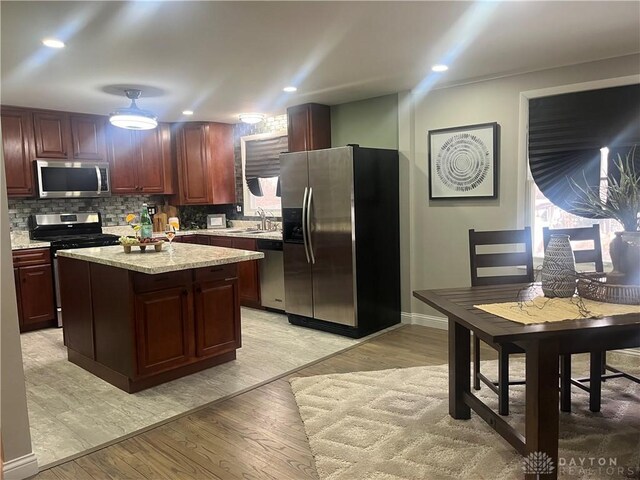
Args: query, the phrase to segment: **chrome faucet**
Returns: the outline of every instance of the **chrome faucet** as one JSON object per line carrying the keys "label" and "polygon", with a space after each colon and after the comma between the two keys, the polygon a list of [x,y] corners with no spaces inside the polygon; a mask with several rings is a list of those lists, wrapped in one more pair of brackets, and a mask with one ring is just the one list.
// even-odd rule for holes
{"label": "chrome faucet", "polygon": [[256,209],[256,213],[260,216],[261,221],[260,226],[261,231],[262,230],[267,230],[267,226],[266,213],[263,208],[259,207]]}

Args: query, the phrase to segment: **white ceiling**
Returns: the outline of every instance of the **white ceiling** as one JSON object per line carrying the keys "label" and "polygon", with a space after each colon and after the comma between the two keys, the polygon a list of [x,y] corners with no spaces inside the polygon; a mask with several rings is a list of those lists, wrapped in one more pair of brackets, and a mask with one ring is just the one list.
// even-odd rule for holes
{"label": "white ceiling", "polygon": [[[545,2],[541,1],[501,2],[114,2],[73,1],[17,2],[1,1],[1,104],[106,114],[129,103],[117,86],[140,86],[144,92],[138,106],[155,111],[162,121],[180,121],[182,109],[193,109],[197,113],[189,119],[236,123],[238,112],[257,111],[272,115],[284,113],[287,106],[313,101],[332,105],[415,88],[425,88],[618,56],[640,51],[640,2]],[[51,36],[66,40],[67,48],[60,50],[46,49],[40,39]],[[448,63],[451,69],[444,74],[432,74],[429,67],[436,63]],[[282,87],[291,84],[298,86],[297,94],[283,94]]]}

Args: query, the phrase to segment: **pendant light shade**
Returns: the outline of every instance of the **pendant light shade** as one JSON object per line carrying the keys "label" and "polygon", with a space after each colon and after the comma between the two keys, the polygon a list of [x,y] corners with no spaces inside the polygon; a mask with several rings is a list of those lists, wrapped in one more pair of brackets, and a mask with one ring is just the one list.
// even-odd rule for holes
{"label": "pendant light shade", "polygon": [[117,127],[134,130],[147,130],[156,128],[158,124],[156,116],[151,111],[141,109],[137,106],[136,101],[141,95],[141,91],[134,89],[128,89],[124,91],[126,95],[131,101],[131,105],[127,108],[121,108],[111,113],[109,120],[111,124]]}

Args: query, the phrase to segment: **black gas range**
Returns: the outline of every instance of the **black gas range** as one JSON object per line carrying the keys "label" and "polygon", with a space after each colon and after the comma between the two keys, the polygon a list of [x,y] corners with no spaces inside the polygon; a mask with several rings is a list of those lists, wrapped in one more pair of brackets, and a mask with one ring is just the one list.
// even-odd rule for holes
{"label": "black gas range", "polygon": [[82,248],[100,246],[115,245],[119,243],[117,235],[102,233],[102,224],[100,212],[89,212],[88,213],[31,215],[29,219],[29,233],[31,239],[50,242],[53,255],[57,250],[64,249]]}
{"label": "black gas range", "polygon": [[87,213],[30,215],[29,220],[29,235],[31,239],[50,242],[56,297],[57,316],[58,326],[62,326],[62,308],[60,300],[60,295],[58,275],[58,265],[56,253],[59,250],[115,245],[119,244],[118,235],[102,233],[102,222],[100,212],[88,212]]}

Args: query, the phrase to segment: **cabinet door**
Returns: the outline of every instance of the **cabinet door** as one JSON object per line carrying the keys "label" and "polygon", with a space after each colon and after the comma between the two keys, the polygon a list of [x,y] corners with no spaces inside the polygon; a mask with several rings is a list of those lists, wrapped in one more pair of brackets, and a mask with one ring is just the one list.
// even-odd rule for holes
{"label": "cabinet door", "polygon": [[179,129],[177,137],[177,149],[178,167],[180,184],[179,189],[181,204],[209,204],[213,203],[209,172],[209,160],[210,156],[208,138],[208,125],[200,123],[185,124]]}
{"label": "cabinet door", "polygon": [[[241,304],[246,306],[260,308],[261,304],[258,260],[238,262],[238,270],[240,297]],[[238,249],[256,251],[256,241],[252,239],[234,238],[231,246]]]}
{"label": "cabinet door", "polygon": [[137,166],[137,177],[139,190],[145,193],[164,193],[165,180],[164,177],[164,163],[161,133],[157,128],[152,130],[142,131],[136,132],[138,142],[140,149],[140,160]]}
{"label": "cabinet door", "polygon": [[34,175],[32,165],[32,160],[34,156],[32,117],[30,112],[17,109],[3,109],[1,113],[2,141],[7,190],[8,196],[31,196],[35,193],[34,184]]}
{"label": "cabinet door", "polygon": [[191,308],[191,295],[189,290],[181,287],[135,295],[135,321],[138,374],[143,375],[168,369],[187,362],[193,355],[193,322]]}
{"label": "cabinet door", "polygon": [[230,204],[236,202],[235,160],[234,158],[233,135],[233,125],[218,123],[212,123],[209,125],[210,133],[210,149],[211,153],[210,176],[213,186],[213,204]]}
{"label": "cabinet door", "polygon": [[94,115],[70,114],[70,121],[73,159],[85,159],[101,161],[106,160],[105,126],[106,126],[105,117]]}
{"label": "cabinet door", "polygon": [[330,108],[325,105],[313,104],[305,104],[294,106],[287,109],[288,121],[288,134],[289,152],[306,151],[329,148],[331,148]]}
{"label": "cabinet door", "polygon": [[196,353],[198,357],[223,354],[241,347],[240,328],[240,313],[238,283],[237,278],[205,283],[195,285]]}
{"label": "cabinet door", "polygon": [[139,149],[134,131],[111,126],[108,129],[108,155],[110,166],[111,191],[115,194],[140,193],[137,183],[136,164],[139,157]]}
{"label": "cabinet door", "polygon": [[36,155],[39,158],[48,158],[67,159],[70,138],[69,127],[69,114],[61,112],[33,112]]}
{"label": "cabinet door", "polygon": [[39,323],[55,319],[55,309],[52,270],[50,265],[38,265],[38,266],[19,267],[20,291],[20,298],[22,306],[22,325],[26,327],[31,324]]}
{"label": "cabinet door", "polygon": [[209,242],[210,245],[215,246],[222,247],[233,248],[233,238],[227,237],[221,237],[211,236]]}

